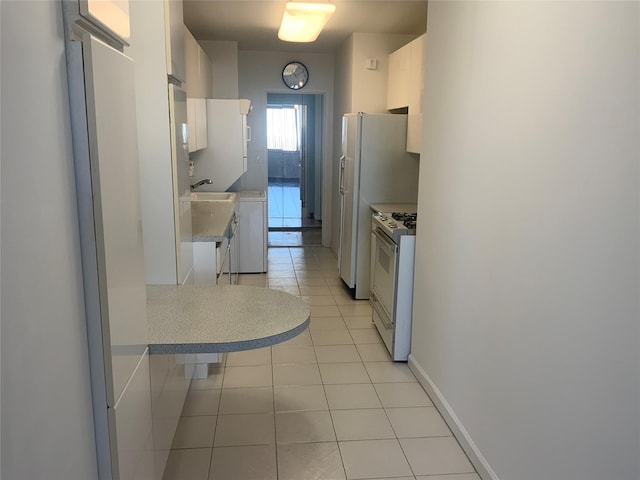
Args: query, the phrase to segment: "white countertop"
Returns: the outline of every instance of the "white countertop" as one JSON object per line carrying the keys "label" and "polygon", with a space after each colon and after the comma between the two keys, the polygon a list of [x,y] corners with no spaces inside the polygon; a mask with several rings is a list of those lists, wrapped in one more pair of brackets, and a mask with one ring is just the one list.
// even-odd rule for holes
{"label": "white countertop", "polygon": [[198,286],[194,285],[180,286],[169,285],[165,286],[147,286],[147,314],[149,334],[149,350],[151,354],[186,353],[212,353],[254,349],[279,343],[294,337],[306,329],[310,320],[310,308],[299,298],[283,292],[262,287],[239,285]]}
{"label": "white countertop", "polygon": [[403,203],[394,203],[396,204],[388,203],[374,203],[369,206],[374,213],[380,211],[386,213],[391,213],[395,212],[404,213],[415,213],[417,210],[417,204]]}

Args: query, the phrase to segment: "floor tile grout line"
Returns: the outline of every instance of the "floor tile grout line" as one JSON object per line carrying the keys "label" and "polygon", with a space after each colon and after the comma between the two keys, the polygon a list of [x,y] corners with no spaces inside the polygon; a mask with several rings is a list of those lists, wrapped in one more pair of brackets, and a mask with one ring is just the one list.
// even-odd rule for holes
{"label": "floor tile grout line", "polygon": [[[353,329],[348,329],[352,342],[357,351],[357,345],[351,333]],[[319,365],[317,356],[317,352],[315,350],[315,345],[312,338],[312,345],[314,348],[314,355],[316,359],[316,364]],[[367,383],[373,385],[373,382],[367,370],[367,375],[370,381]],[[325,400],[327,400],[327,406],[328,404],[328,400],[326,396],[326,390],[323,382],[323,389],[325,396]],[[358,352],[359,356],[363,365],[365,363],[359,351]],[[274,419],[275,417],[275,397],[274,399]],[[379,400],[379,395],[375,389],[374,390]],[[341,459],[343,462],[343,470],[344,468],[344,461],[341,454]],[[271,363],[273,367],[273,351],[272,354],[272,361]],[[273,383],[273,368],[272,371],[272,385]],[[274,396],[275,394],[275,385],[273,388]],[[344,323],[344,316],[341,315],[342,319]],[[334,429],[334,435],[335,433],[335,425],[333,425]],[[388,382],[391,383],[398,383],[396,382]],[[337,434],[336,436],[336,443],[337,441]],[[346,469],[345,471],[345,477],[346,475]],[[387,383],[385,382],[379,382],[382,383]],[[395,435],[395,429],[394,432]],[[277,446],[277,440],[276,443]]]}
{"label": "floor tile grout line", "polygon": [[276,413],[275,385],[274,371],[273,364],[273,347],[270,347],[271,359],[271,377],[272,389],[273,411],[274,440],[275,459],[276,475],[276,479],[278,479],[280,475],[279,469],[278,454],[277,430]]}

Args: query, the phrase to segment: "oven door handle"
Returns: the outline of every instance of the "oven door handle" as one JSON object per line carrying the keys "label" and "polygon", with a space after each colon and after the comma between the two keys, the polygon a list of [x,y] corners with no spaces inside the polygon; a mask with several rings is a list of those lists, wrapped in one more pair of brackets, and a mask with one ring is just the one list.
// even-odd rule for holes
{"label": "oven door handle", "polygon": [[388,322],[384,321],[390,317],[388,313],[382,304],[378,299],[375,293],[372,292],[371,297],[371,302],[374,308],[378,314],[378,317],[387,331],[393,328],[393,321]]}
{"label": "oven door handle", "polygon": [[377,239],[381,241],[389,252],[394,253],[395,253],[397,246],[394,242],[390,240],[386,234],[380,231],[380,227],[376,227],[376,229],[373,233],[375,234]]}

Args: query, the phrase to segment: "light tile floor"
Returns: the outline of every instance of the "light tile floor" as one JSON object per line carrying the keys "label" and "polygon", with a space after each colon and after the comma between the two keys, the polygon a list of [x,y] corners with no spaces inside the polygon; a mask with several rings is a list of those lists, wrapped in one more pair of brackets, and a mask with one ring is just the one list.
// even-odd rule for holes
{"label": "light tile floor", "polygon": [[164,480],[329,480],[352,479],[405,480],[480,480],[434,405],[405,364],[391,361],[371,320],[369,302],[353,300],[338,276],[336,256],[329,250],[318,247],[270,249],[268,259],[269,273],[262,275],[240,275],[240,283],[267,286],[301,296],[311,307],[311,322],[309,330],[282,344],[262,349],[228,354],[223,366],[211,367],[209,379],[192,381],[165,471]]}

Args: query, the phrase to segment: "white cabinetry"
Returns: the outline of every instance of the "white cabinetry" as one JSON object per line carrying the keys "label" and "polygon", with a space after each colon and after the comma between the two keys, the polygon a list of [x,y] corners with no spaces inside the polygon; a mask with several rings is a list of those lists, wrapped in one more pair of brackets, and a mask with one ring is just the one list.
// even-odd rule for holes
{"label": "white cabinetry", "polygon": [[115,426],[117,433],[118,471],[113,477],[122,480],[151,480],[160,476],[155,473],[154,456],[155,456],[153,438],[151,395],[150,390],[149,358],[148,350],[140,360],[125,389],[115,406],[111,409],[115,418]]}
{"label": "white cabinetry", "polygon": [[188,99],[188,119],[189,149],[190,153],[207,147],[207,116],[205,99],[212,96],[212,74],[213,70],[211,61],[188,29],[183,27],[184,40],[185,74],[185,87]]}
{"label": "white cabinetry", "polygon": [[228,236],[221,241],[197,241],[193,242],[194,261],[194,284],[214,285],[219,283],[223,284],[228,283],[237,283],[237,278],[233,274],[230,282],[229,277],[229,272],[236,275],[238,271],[238,255],[239,221],[236,214],[229,225]]}
{"label": "white cabinetry", "polygon": [[162,479],[174,436],[193,374],[194,366],[193,355],[175,354],[175,355],[149,355],[153,435],[155,472],[156,480]]}
{"label": "white cabinetry", "polygon": [[218,277],[223,268],[228,249],[228,238],[221,242],[207,241],[199,241],[193,243],[194,255],[194,284],[213,285],[218,284]]}
{"label": "white cabinetry", "polygon": [[188,125],[189,145],[189,153],[208,147],[207,134],[207,122],[206,99],[202,98],[187,98]]}
{"label": "white cabinetry", "polygon": [[189,97],[194,98],[211,98],[213,95],[212,87],[213,67],[212,61],[207,55],[188,29],[183,27],[184,40],[185,76],[186,90]]}
{"label": "white cabinetry", "polygon": [[408,81],[410,69],[410,61],[411,57],[410,44],[408,44],[389,54],[389,66],[387,96],[387,110],[393,110],[408,107],[409,100],[408,87]]}
{"label": "white cabinetry", "polygon": [[422,100],[424,92],[424,64],[423,57],[424,53],[426,36],[423,35],[410,43],[410,57],[409,86],[408,90],[409,94],[407,134],[407,151],[414,153],[421,153],[422,125]]}
{"label": "white cabinetry", "polygon": [[238,238],[239,261],[238,268],[239,273],[251,273],[266,272],[267,240],[267,205],[265,192],[241,192],[239,198],[239,222],[240,222]]}
{"label": "white cabinetry", "polygon": [[185,80],[184,38],[183,9],[183,4],[182,0],[164,0],[165,12],[165,34],[166,42],[165,42],[167,61],[167,72],[169,76],[173,77],[181,82]]}
{"label": "white cabinetry", "polygon": [[389,55],[389,69],[387,107],[390,110],[407,109],[408,117],[406,151],[414,153],[420,153],[421,147],[422,115],[422,100],[424,89],[424,63],[423,59],[426,35],[423,35]]}

